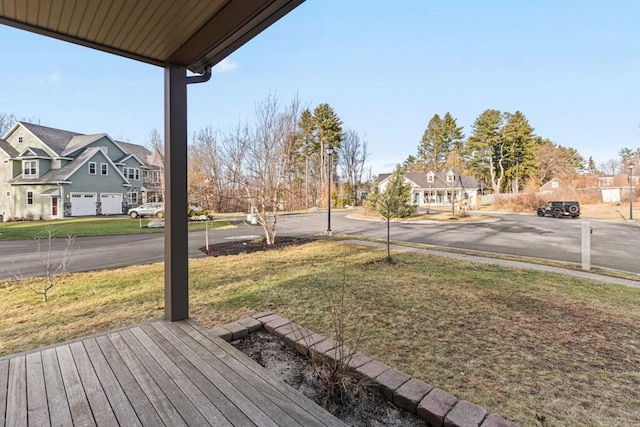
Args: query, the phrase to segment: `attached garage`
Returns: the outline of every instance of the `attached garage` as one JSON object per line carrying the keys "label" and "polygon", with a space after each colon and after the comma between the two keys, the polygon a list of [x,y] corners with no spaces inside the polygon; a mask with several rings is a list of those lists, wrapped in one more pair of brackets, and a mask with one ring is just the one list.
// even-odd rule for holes
{"label": "attached garage", "polygon": [[70,193],[71,205],[71,216],[92,216],[96,215],[96,211],[97,193]]}
{"label": "attached garage", "polygon": [[122,214],[122,199],[123,195],[119,193],[101,193],[100,197],[101,207],[101,215],[117,215]]}

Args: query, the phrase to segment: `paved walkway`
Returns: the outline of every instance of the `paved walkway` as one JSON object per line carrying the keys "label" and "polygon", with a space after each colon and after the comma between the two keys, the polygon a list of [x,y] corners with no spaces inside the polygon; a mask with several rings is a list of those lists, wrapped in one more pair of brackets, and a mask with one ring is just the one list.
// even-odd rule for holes
{"label": "paved walkway", "polygon": [[[551,272],[569,275],[582,278],[626,286],[636,288],[640,288],[640,281],[629,280],[585,271],[575,270],[552,266],[530,263],[519,261],[500,259],[473,255],[441,251],[432,249],[392,244],[391,248],[395,250],[427,254],[445,257],[454,258],[475,262],[498,265],[508,267]],[[345,239],[344,242],[369,246],[380,247],[386,247],[386,243],[352,239]]]}

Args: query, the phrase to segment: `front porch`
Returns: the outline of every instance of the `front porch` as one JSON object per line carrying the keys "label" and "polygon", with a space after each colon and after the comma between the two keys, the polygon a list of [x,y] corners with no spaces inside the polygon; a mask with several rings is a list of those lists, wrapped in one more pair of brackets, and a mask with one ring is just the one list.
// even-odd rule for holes
{"label": "front porch", "polygon": [[340,421],[192,319],[175,322],[161,320],[144,323],[20,354],[0,357],[0,426],[86,425],[199,426],[342,426]]}

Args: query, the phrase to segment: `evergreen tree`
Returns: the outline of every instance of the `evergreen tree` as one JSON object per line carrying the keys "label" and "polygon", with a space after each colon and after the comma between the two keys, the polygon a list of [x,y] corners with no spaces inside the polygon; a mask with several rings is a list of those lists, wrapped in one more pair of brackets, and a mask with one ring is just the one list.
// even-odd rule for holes
{"label": "evergreen tree", "polygon": [[533,129],[529,124],[527,119],[519,110],[512,114],[508,114],[506,122],[501,132],[502,142],[504,144],[505,154],[504,171],[505,179],[502,185],[504,189],[511,187],[513,193],[517,193],[522,183],[527,179],[535,175],[536,170],[535,153],[535,144],[537,140],[534,138]]}
{"label": "evergreen tree", "polygon": [[[317,145],[317,151],[319,160],[321,188],[325,188],[327,181],[326,147],[339,148],[342,138],[343,131],[342,126],[342,122],[331,106],[326,103],[321,103],[314,109],[313,116],[314,132],[316,137]],[[333,152],[335,153],[332,157],[332,162],[337,162],[338,158],[339,152]],[[331,170],[336,170],[333,166]]]}
{"label": "evergreen tree", "polygon": [[442,118],[436,113],[429,122],[418,148],[418,157],[415,167],[425,171],[429,170],[438,171],[442,171],[445,167],[448,160],[449,156],[452,151],[460,152],[463,146],[464,138],[462,131],[463,128],[458,126],[455,118],[448,111]]}
{"label": "evergreen tree", "polygon": [[464,141],[464,134],[462,133],[463,127],[458,127],[456,120],[448,111],[443,118],[441,130],[441,145],[445,154],[445,162],[452,152],[461,153]]}
{"label": "evergreen tree", "polygon": [[597,173],[597,169],[595,161],[594,161],[592,156],[589,156],[588,163],[588,173],[591,174],[595,174]]}
{"label": "evergreen tree", "polygon": [[325,147],[331,146],[337,149],[340,145],[343,131],[342,126],[342,122],[334,110],[329,104],[324,103],[319,105],[314,109],[313,118],[314,128],[319,145],[319,150],[324,151]]}
{"label": "evergreen tree", "polygon": [[495,193],[500,192],[505,173],[505,167],[507,152],[505,148],[501,133],[504,122],[504,116],[499,110],[489,109],[479,115],[472,126],[472,134],[468,137],[465,153],[468,167],[475,175],[480,180],[491,183],[492,188]]}
{"label": "evergreen tree", "polygon": [[439,170],[439,166],[444,163],[446,156],[442,146],[442,128],[443,122],[439,115],[435,114],[431,119],[422,137],[422,139],[417,151],[418,162],[424,171],[431,170]]}
{"label": "evergreen tree", "polygon": [[412,170],[417,169],[416,167],[418,163],[418,161],[416,157],[412,155],[410,155],[403,161],[402,166],[405,170],[410,171],[414,171]]}

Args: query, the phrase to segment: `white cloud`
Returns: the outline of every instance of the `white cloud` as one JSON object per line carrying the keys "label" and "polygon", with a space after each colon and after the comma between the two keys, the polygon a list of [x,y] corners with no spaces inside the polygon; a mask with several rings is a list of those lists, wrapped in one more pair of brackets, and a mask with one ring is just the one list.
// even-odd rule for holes
{"label": "white cloud", "polygon": [[213,71],[220,73],[224,73],[233,71],[234,70],[238,67],[237,63],[227,58],[225,58],[220,62],[216,65],[214,66]]}
{"label": "white cloud", "polygon": [[61,81],[62,77],[61,73],[57,72],[49,75],[42,79],[36,81],[35,83],[38,85],[53,85],[57,84]]}

